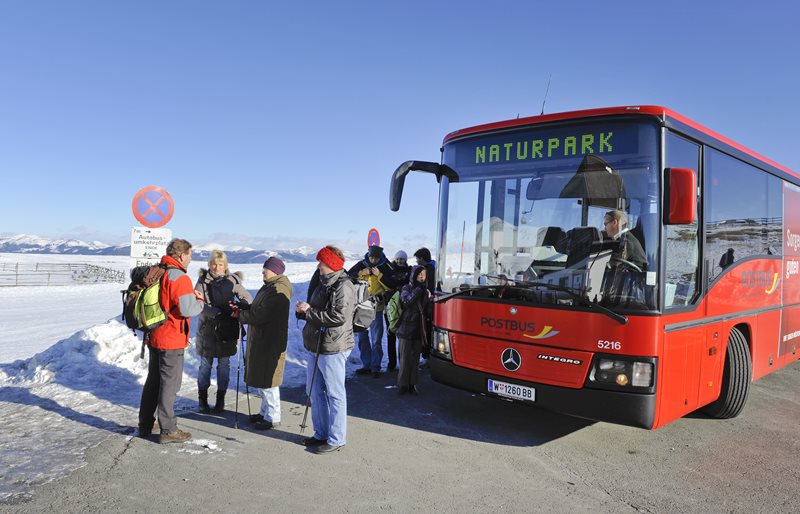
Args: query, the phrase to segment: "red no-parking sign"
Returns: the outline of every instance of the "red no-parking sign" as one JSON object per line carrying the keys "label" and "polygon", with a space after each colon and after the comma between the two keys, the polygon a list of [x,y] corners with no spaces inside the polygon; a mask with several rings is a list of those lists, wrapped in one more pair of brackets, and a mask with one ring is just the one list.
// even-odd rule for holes
{"label": "red no-parking sign", "polygon": [[143,225],[150,228],[154,228],[161,227],[169,222],[173,215],[174,209],[174,204],[172,199],[167,191],[157,186],[148,186],[139,190],[133,198],[132,208],[135,218]]}
{"label": "red no-parking sign", "polygon": [[368,239],[367,241],[368,247],[375,246],[380,246],[380,236],[378,230],[372,227],[368,233]]}

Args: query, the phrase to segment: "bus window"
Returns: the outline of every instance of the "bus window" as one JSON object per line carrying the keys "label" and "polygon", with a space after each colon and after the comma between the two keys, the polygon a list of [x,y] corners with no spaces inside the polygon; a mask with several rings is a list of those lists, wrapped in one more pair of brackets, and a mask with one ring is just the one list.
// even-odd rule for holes
{"label": "bus window", "polygon": [[705,173],[705,183],[706,271],[709,282],[714,280],[733,264],[747,258],[758,256],[780,255],[782,251],[781,241],[782,209],[780,179],[763,172],[757,168],[709,147],[706,152]]}
{"label": "bus window", "polygon": [[[666,252],[664,285],[665,295],[664,304],[665,308],[676,307],[687,305],[691,302],[697,291],[697,286],[699,259],[699,253],[698,222],[685,225],[666,225]],[[699,162],[699,145],[669,132],[666,139],[666,166],[693,169],[697,174]]]}

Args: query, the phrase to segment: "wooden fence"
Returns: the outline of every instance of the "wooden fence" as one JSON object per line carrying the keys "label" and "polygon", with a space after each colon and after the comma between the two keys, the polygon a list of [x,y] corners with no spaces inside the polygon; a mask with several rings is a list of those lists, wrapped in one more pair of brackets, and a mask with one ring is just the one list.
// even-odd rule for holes
{"label": "wooden fence", "polygon": [[0,264],[0,287],[27,286],[63,286],[79,284],[110,283],[125,283],[127,279],[125,272],[101,266],[85,263],[13,263],[5,262]]}

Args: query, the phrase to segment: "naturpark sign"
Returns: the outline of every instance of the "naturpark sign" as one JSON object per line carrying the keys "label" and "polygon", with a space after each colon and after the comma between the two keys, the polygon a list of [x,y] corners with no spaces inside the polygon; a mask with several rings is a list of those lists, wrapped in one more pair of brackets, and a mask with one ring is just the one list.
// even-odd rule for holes
{"label": "naturpark sign", "polygon": [[613,123],[578,127],[529,130],[480,137],[468,138],[446,145],[445,152],[454,152],[451,162],[455,161],[456,169],[494,165],[535,163],[574,158],[581,158],[586,155],[609,156],[635,153],[638,149],[639,134],[636,127],[628,124],[617,124]]}

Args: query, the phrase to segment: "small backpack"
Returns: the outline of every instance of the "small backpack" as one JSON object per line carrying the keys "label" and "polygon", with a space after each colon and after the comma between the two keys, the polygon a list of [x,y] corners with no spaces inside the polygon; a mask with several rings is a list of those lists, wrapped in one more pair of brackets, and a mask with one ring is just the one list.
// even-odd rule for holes
{"label": "small backpack", "polygon": [[130,271],[131,282],[126,290],[122,291],[123,299],[123,312],[122,317],[128,327],[134,331],[138,330],[143,333],[143,341],[141,357],[144,358],[144,347],[152,331],[163,324],[167,318],[167,313],[160,302],[160,291],[167,267],[161,264],[150,266],[139,266]]}
{"label": "small backpack", "polygon": [[400,290],[397,290],[391,297],[387,305],[385,313],[387,318],[389,330],[394,334],[399,326],[403,309],[400,300]]}
{"label": "small backpack", "polygon": [[353,315],[353,332],[362,332],[367,331],[374,320],[376,316],[377,299],[369,293],[369,283],[357,280],[354,284],[356,295],[356,303]]}

